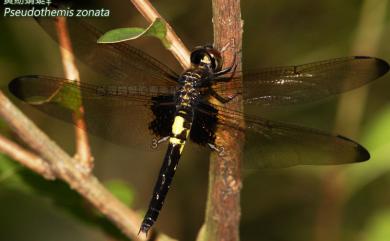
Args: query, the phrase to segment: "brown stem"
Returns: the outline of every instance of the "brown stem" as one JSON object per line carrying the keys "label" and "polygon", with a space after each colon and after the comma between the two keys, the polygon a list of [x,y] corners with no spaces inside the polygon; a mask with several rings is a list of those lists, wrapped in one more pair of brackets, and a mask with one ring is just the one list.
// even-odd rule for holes
{"label": "brown stem", "polygon": [[[79,72],[75,64],[75,62],[71,43],[67,29],[66,21],[66,17],[58,17],[56,23],[56,28],[60,45],[60,50],[66,79],[74,80],[76,84],[80,84],[80,79]],[[84,109],[81,105],[77,113],[73,113],[73,119],[75,123],[76,147],[76,157],[80,162],[81,166],[85,168],[89,172],[93,169],[93,159],[90,148],[88,137],[86,130],[86,124],[84,118]]]}
{"label": "brown stem", "polygon": [[22,147],[4,137],[4,136],[0,135],[0,152],[1,152],[18,161],[19,163],[35,172],[49,180],[54,180],[55,176],[47,163],[42,159],[36,155],[23,149]]}
{"label": "brown stem", "polygon": [[[209,187],[203,240],[214,240],[235,241],[239,240],[239,224],[241,212],[240,207],[241,173],[242,147],[244,138],[243,133],[230,129],[218,128],[216,143],[224,148],[225,154],[221,156],[213,154],[210,162],[209,179]],[[213,14],[214,36],[214,46],[218,49],[228,47],[223,53],[226,66],[236,60],[238,72],[241,68],[242,27],[243,23],[241,18],[240,1],[234,0],[212,0]],[[229,103],[225,106],[238,111],[243,111],[242,99],[237,98]],[[236,125],[244,126],[243,121]],[[236,93],[227,93],[227,95],[233,95]]]}
{"label": "brown stem", "polygon": [[157,11],[148,0],[130,0],[133,4],[149,23],[152,23],[156,18],[160,18],[165,22],[167,29],[167,33],[166,38],[172,45],[168,48],[182,66],[184,69],[188,69],[191,65],[190,63],[189,52],[181,40],[176,34],[173,30],[171,26],[165,20]]}
{"label": "brown stem", "polygon": [[[44,159],[50,167],[53,174],[58,178],[66,182],[76,191],[92,204],[96,208],[115,224],[125,235],[134,240],[145,240],[145,237],[138,237],[138,230],[141,219],[136,212],[128,208],[107,190],[96,178],[79,165],[78,161],[72,158],[68,155],[31,122],[23,113],[14,106],[2,92],[0,92],[0,115],[9,125],[18,136]],[[155,240],[170,240],[165,235],[159,235]]]}

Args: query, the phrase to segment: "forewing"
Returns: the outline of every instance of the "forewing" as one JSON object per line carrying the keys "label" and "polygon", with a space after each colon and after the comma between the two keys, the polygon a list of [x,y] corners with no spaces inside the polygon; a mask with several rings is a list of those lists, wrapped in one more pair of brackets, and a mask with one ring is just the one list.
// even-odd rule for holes
{"label": "forewing", "polygon": [[[140,50],[131,46],[125,42],[110,44],[98,44],[97,40],[103,33],[91,25],[79,18],[66,18],[67,26],[74,54],[84,63],[100,74],[113,81],[130,84],[136,84],[141,83],[147,85],[175,85],[178,76],[175,72],[154,58]],[[58,42],[56,26],[57,22],[55,18],[37,18],[37,21],[40,25],[54,40]]]}
{"label": "forewing", "polygon": [[[66,79],[44,76],[24,76],[15,79],[9,83],[9,91],[18,98],[32,105],[38,109],[58,119],[74,124],[72,113],[77,113],[80,103],[84,106],[87,131],[114,143],[122,145],[132,145],[145,144],[142,146],[150,147],[151,139],[155,136],[160,137],[169,126],[160,126],[166,123],[170,123],[170,119],[160,125],[158,130],[150,126],[153,120],[158,119],[162,120],[171,118],[168,112],[172,112],[175,107],[173,100],[174,89],[167,89],[163,86],[159,89],[140,89],[132,86],[104,85],[96,85],[88,83],[77,84]],[[145,134],[150,136],[145,142]]]}
{"label": "forewing", "polygon": [[[244,163],[249,168],[276,168],[289,167],[297,165],[328,165],[361,162],[369,159],[369,154],[367,150],[357,143],[345,137],[317,130],[299,126],[266,120],[258,117],[249,116],[245,116],[241,113],[230,110],[220,106],[214,106],[218,111],[218,124],[220,128],[225,128],[243,132],[245,136]],[[236,123],[242,123],[243,118],[245,121],[245,126]]]}
{"label": "forewing", "polygon": [[233,78],[229,86],[224,83],[219,83],[213,88],[222,93],[225,91],[231,92],[232,88],[238,93],[242,95],[245,103],[250,103],[264,105],[281,105],[310,102],[314,101],[360,87],[378,78],[388,72],[390,66],[385,61],[377,58],[355,56],[328,60],[301,65],[293,66],[269,68],[243,74],[243,88],[238,78]]}

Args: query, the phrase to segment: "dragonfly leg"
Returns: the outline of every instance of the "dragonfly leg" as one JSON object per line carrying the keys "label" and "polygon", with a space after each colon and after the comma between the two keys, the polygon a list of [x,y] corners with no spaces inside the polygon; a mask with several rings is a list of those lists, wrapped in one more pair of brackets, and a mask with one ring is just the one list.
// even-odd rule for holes
{"label": "dragonfly leg", "polygon": [[152,149],[157,149],[159,144],[161,144],[163,142],[167,141],[169,138],[169,136],[164,137],[159,139],[156,138],[153,138],[152,141],[151,145]]}
{"label": "dragonfly leg", "polygon": [[[229,81],[233,76],[235,72],[237,66],[236,59],[236,53],[234,53],[233,61],[231,65],[230,66],[215,73],[214,74],[215,77],[221,76],[229,72],[232,72],[232,74],[230,78],[229,77]],[[220,78],[223,79],[225,78]]]}
{"label": "dragonfly leg", "polygon": [[220,102],[224,104],[229,102],[237,96],[239,94],[236,94],[232,96],[224,97],[220,95],[214,90],[211,87],[210,90],[210,94]]}
{"label": "dragonfly leg", "polygon": [[225,152],[224,147],[222,146],[219,147],[211,143],[208,143],[209,148],[213,151],[218,152],[216,153],[220,156],[224,156]]}

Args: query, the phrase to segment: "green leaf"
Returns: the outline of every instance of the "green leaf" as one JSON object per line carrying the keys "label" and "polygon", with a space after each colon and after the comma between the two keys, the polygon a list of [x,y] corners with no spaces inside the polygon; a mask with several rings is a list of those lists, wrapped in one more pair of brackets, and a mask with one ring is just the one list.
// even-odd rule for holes
{"label": "green leaf", "polygon": [[81,95],[79,90],[76,86],[76,84],[72,85],[65,85],[60,87],[56,90],[49,96],[31,96],[25,99],[24,101],[30,104],[35,105],[42,105],[46,103],[57,103],[57,104],[74,112],[78,112],[79,108],[81,105]]}
{"label": "green leaf", "polygon": [[79,108],[81,105],[81,95],[79,89],[75,86],[77,85],[66,85],[60,87],[56,90],[49,96],[39,96],[37,95],[33,96],[29,96],[24,99],[25,102],[34,105],[42,105],[48,103],[57,103],[57,104],[74,112],[78,112]]}
{"label": "green leaf", "polygon": [[167,29],[166,31],[166,25],[161,19],[157,18],[147,29],[139,28],[135,27],[131,28],[120,28],[111,30],[107,32],[103,35],[96,41],[99,43],[115,43],[120,42],[137,39],[139,38],[148,36],[155,37],[161,40],[165,47],[168,48],[170,47],[170,44],[166,38]]}
{"label": "green leaf", "polygon": [[122,181],[118,180],[112,180],[105,183],[106,188],[111,191],[111,193],[124,203],[130,207],[131,206],[132,206],[134,199],[134,190],[129,185]]}
{"label": "green leaf", "polygon": [[42,105],[50,103],[54,103],[66,108],[72,111],[77,112],[81,104],[81,94],[76,81],[67,80],[69,81],[54,81],[49,78],[38,78],[35,76],[24,76],[26,77],[15,78],[9,85],[10,91],[18,98],[29,104],[34,105]]}
{"label": "green leaf", "polygon": [[58,92],[58,93],[53,96],[51,101],[55,102],[64,107],[71,110],[72,111],[76,112],[78,111],[80,106],[81,106],[81,95],[79,89],[75,86],[77,85],[64,85]]}

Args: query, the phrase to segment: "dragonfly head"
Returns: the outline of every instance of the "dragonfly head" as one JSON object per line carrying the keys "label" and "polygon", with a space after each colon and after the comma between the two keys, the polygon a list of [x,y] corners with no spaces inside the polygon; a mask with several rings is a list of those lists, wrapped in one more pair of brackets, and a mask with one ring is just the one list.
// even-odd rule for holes
{"label": "dragonfly head", "polygon": [[214,48],[210,45],[205,45],[207,46],[199,46],[194,49],[191,53],[191,61],[192,65],[196,67],[199,66],[207,66],[215,72],[221,71],[223,62],[222,59],[220,52]]}

